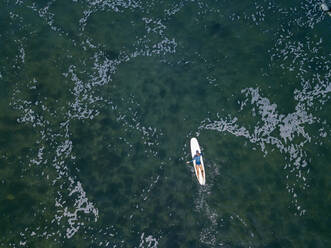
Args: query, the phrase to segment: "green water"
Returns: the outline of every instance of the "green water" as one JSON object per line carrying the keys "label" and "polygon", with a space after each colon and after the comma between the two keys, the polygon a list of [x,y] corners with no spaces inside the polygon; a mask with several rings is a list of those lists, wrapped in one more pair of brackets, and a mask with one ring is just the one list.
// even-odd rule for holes
{"label": "green water", "polygon": [[[267,1],[249,2],[221,0],[217,1],[106,1],[3,1],[0,6],[0,247],[232,247],[331,247],[331,217],[330,134],[331,19],[320,10],[320,1]],[[192,166],[184,164],[190,157],[190,137],[197,137],[204,153],[207,185],[199,186]]]}

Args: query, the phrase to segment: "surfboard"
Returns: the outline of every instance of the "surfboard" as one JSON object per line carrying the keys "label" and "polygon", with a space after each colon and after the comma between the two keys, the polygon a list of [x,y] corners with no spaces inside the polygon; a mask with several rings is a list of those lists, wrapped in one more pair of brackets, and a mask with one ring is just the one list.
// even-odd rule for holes
{"label": "surfboard", "polygon": [[[195,161],[193,161],[193,164],[196,176],[198,180],[201,185],[205,185],[205,170],[203,161],[203,157],[201,155],[201,164],[202,170],[197,166]],[[191,138],[190,143],[192,159],[193,159],[194,155],[195,155],[197,150],[201,153],[200,147],[197,139],[195,138]]]}
{"label": "surfboard", "polygon": [[329,8],[329,6],[324,3],[321,4],[321,9],[325,12],[330,16],[331,16],[331,8]]}

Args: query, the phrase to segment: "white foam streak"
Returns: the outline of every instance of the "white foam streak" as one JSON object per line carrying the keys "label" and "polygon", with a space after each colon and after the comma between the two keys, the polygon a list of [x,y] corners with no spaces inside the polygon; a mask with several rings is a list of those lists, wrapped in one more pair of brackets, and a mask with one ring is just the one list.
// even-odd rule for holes
{"label": "white foam streak", "polygon": [[145,237],[145,233],[144,232],[141,234],[139,248],[157,248],[158,246],[158,242],[156,238],[155,238],[151,235],[149,235]]}
{"label": "white foam streak", "polygon": [[[258,144],[266,156],[268,152],[265,148],[267,144],[277,148],[281,153],[285,154],[289,162],[284,165],[285,170],[286,169],[290,171],[288,172],[296,177],[296,183],[298,180],[302,183],[294,184],[288,184],[287,187],[290,193],[297,195],[296,192],[297,188],[305,189],[308,186],[306,182],[306,176],[308,172],[302,170],[301,168],[308,166],[307,155],[303,148],[305,144],[311,142],[311,137],[305,130],[305,126],[313,124],[316,120],[312,115],[307,113],[301,104],[296,105],[295,112],[286,115],[277,113],[277,105],[270,103],[269,99],[261,96],[258,88],[248,88],[241,91],[245,94],[245,96],[251,99],[250,103],[257,108],[258,113],[262,120],[256,125],[253,133],[251,133],[244,127],[238,125],[237,123],[238,119],[229,117],[214,121],[206,120],[201,128],[223,132],[228,132],[236,136],[241,136],[247,138],[252,144]],[[301,215],[304,210],[299,205],[297,197],[294,197],[293,202],[298,210],[299,208]],[[304,141],[294,142],[295,137],[302,137]],[[240,103],[243,109],[247,104],[247,98],[245,101]],[[280,137],[275,136],[278,129]]]}

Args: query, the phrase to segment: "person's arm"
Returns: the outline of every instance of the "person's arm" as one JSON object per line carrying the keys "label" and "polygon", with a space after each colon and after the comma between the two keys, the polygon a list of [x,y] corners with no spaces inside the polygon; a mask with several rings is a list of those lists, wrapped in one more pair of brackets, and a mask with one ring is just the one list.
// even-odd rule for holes
{"label": "person's arm", "polygon": [[188,164],[194,161],[195,160],[195,156],[192,160],[185,162]]}
{"label": "person's arm", "polygon": [[195,155],[192,160],[188,161],[187,162],[187,163],[194,162],[194,161],[196,157],[196,155]]}

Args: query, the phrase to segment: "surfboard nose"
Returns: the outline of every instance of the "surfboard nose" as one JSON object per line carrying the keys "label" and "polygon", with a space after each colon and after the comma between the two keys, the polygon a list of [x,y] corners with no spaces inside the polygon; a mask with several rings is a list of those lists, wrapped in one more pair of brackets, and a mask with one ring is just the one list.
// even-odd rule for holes
{"label": "surfboard nose", "polygon": [[330,8],[324,3],[321,4],[321,9],[326,12],[326,11],[330,11]]}

